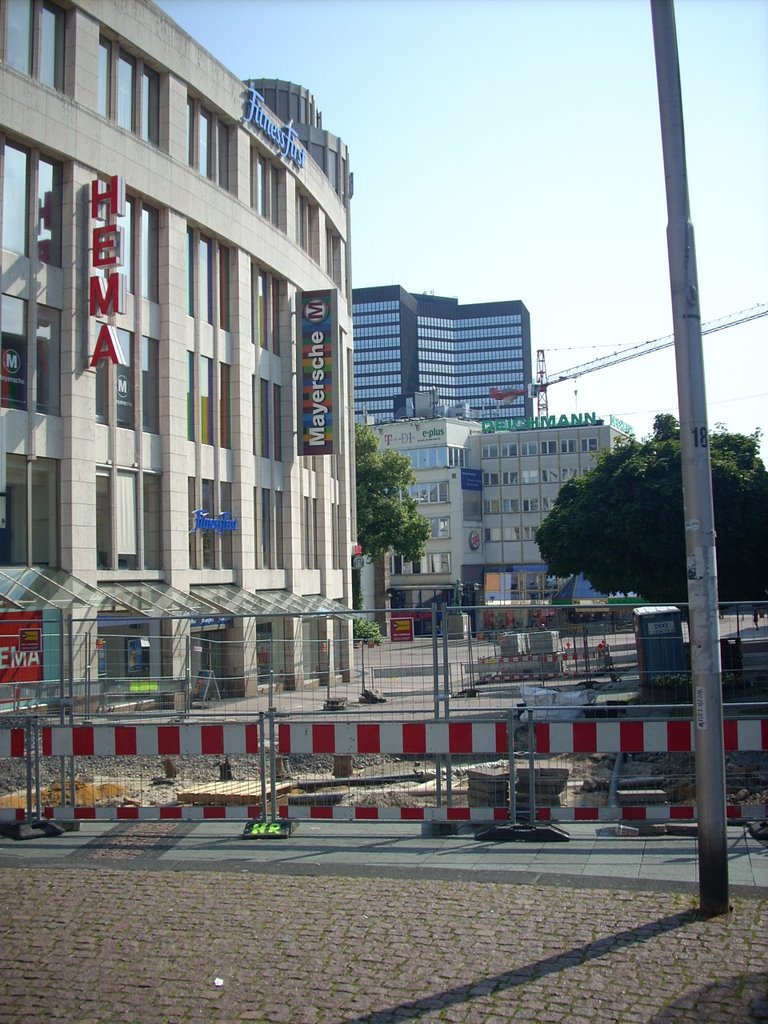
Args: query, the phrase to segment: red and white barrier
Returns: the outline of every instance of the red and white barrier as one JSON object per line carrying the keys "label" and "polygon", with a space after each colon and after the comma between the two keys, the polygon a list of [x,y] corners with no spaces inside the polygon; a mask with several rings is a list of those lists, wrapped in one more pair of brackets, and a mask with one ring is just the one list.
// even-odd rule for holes
{"label": "red and white barrier", "polygon": [[257,754],[259,750],[259,725],[238,723],[216,724],[190,724],[175,725],[127,725],[47,726],[42,729],[42,752],[44,756],[167,756]]}
{"label": "red and white barrier", "polygon": [[[609,720],[596,722],[582,721],[555,723],[537,723],[535,727],[535,749],[538,754],[596,753],[640,753],[689,752],[694,750],[693,723],[685,720],[655,721]],[[768,751],[768,719],[744,719],[724,721],[724,750],[729,751]]]}
{"label": "red and white barrier", "polygon": [[281,754],[398,754],[403,755],[496,753],[509,754],[506,721],[473,722],[444,720],[421,722],[350,723],[280,723],[278,727],[279,750]]}

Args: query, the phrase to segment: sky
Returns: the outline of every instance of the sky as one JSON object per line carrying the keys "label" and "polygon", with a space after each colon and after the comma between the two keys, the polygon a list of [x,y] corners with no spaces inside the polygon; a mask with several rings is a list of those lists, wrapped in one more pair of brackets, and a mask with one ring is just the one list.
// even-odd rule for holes
{"label": "sky", "polygon": [[[354,180],[351,221],[353,287],[399,284],[409,291],[456,297],[461,304],[519,298],[530,312],[533,360],[542,349],[549,376],[640,343],[673,335],[666,233],[667,213],[650,0],[158,0],[160,7],[239,78],[281,77],[312,91],[326,128],[347,143]],[[694,227],[701,315],[704,325],[768,303],[768,0],[675,0],[691,218]],[[762,429],[762,458],[768,463],[768,315],[703,337],[709,427],[749,434]],[[549,415],[588,412],[617,416],[645,438],[657,413],[679,414],[674,345],[551,387],[548,392]]]}

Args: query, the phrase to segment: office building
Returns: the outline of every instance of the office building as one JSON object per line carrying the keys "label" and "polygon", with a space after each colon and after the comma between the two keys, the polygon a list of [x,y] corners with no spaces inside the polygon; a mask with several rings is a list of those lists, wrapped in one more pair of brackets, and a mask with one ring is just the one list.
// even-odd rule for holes
{"label": "office building", "polygon": [[[311,93],[290,83],[238,80],[149,0],[16,0],[0,4],[0,150],[2,182],[2,456],[4,516],[0,530],[0,599],[7,610],[70,616],[91,639],[77,648],[78,672],[121,677],[139,668],[156,678],[209,667],[226,676],[232,692],[245,692],[280,651],[282,677],[298,685],[307,675],[298,638],[328,646],[344,667],[348,623],[314,619],[298,627],[287,615],[336,610],[351,605],[351,556],[355,534],[351,287],[349,276],[350,171],[346,146],[322,127]],[[266,92],[282,110],[270,109]]]}
{"label": "office building", "polygon": [[[456,298],[410,293],[398,285],[353,289],[355,411],[358,420],[375,423],[416,416],[454,416],[480,418],[496,414],[498,403],[489,396],[492,387],[525,389],[532,381],[530,326],[528,310],[519,299],[461,305]],[[514,415],[532,415],[531,397],[524,393],[511,400],[507,410]]]}

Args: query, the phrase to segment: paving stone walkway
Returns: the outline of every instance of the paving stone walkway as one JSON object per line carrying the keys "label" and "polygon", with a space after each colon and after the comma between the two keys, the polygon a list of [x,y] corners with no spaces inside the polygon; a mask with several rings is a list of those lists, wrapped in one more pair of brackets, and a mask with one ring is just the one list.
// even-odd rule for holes
{"label": "paving stone walkway", "polygon": [[768,892],[733,899],[733,913],[708,920],[697,914],[692,893],[539,885],[442,879],[317,876],[206,870],[158,870],[148,849],[124,867],[119,859],[127,850],[115,845],[116,858],[95,860],[96,848],[78,862],[7,866],[0,872],[0,1024],[241,1024],[394,1024],[398,1022],[469,1024],[729,1024],[768,1021]]}

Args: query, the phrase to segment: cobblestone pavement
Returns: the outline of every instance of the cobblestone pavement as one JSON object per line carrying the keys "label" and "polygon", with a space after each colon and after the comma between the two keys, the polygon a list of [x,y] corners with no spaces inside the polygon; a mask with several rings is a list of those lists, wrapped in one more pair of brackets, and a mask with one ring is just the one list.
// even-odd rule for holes
{"label": "cobblestone pavement", "polygon": [[709,919],[697,915],[692,893],[424,878],[337,877],[187,869],[161,870],[157,856],[165,841],[151,829],[131,843],[123,835],[93,843],[78,860],[46,866],[5,866],[0,875],[0,1024],[240,1024],[393,1024],[399,1022],[470,1024],[664,1024],[768,1021],[768,896],[736,897],[731,914]]}

